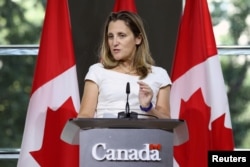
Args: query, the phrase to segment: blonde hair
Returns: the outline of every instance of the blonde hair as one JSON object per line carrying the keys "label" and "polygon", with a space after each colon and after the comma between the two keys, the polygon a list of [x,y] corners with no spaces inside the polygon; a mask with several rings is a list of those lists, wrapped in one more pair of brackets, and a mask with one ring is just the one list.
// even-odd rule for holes
{"label": "blonde hair", "polygon": [[136,53],[135,53],[133,65],[141,79],[146,77],[151,70],[151,65],[154,65],[154,61],[151,55],[149,47],[148,41],[142,20],[137,14],[126,11],[120,11],[122,12],[112,13],[110,15],[106,21],[103,34],[103,40],[100,47],[100,57],[101,61],[104,66],[104,68],[111,69],[117,66],[118,66],[119,62],[114,59],[111,53],[108,43],[108,39],[107,35],[109,23],[112,21],[123,20],[130,29],[136,38],[137,37],[141,37],[142,41],[141,40],[141,44],[137,45]]}

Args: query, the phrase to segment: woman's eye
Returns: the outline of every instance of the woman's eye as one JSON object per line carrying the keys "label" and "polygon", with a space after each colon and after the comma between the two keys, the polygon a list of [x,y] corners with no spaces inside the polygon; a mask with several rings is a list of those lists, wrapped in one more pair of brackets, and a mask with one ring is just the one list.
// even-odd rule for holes
{"label": "woman's eye", "polygon": [[108,37],[107,35],[108,39],[112,39],[113,37],[113,35],[108,35]]}
{"label": "woman's eye", "polygon": [[124,34],[120,34],[118,35],[122,38],[126,37],[126,35]]}

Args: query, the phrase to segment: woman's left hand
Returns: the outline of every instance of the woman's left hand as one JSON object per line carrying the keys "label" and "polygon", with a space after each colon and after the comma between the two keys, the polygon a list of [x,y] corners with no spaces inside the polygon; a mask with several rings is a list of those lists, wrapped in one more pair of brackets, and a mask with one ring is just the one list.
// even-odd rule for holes
{"label": "woman's left hand", "polygon": [[138,81],[137,83],[139,84],[139,102],[141,106],[146,108],[149,107],[150,104],[153,97],[153,92],[149,85],[142,81]]}

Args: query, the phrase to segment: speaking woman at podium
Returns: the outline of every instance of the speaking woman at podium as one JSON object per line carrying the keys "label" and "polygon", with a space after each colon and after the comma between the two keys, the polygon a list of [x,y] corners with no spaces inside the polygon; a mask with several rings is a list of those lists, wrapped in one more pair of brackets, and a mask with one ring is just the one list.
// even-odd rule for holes
{"label": "speaking woman at podium", "polygon": [[159,118],[170,118],[170,106],[169,101],[171,82],[170,78],[166,70],[161,67],[155,66],[153,58],[151,56],[147,37],[142,20],[138,14],[126,11],[122,11],[115,13],[111,13],[108,17],[104,26],[103,37],[99,52],[100,62],[97,63],[90,66],[88,72],[85,77],[85,81],[81,105],[78,117],[87,118],[117,118],[119,113],[123,111],[130,112],[130,110],[136,113],[141,117],[151,118],[149,115]]}

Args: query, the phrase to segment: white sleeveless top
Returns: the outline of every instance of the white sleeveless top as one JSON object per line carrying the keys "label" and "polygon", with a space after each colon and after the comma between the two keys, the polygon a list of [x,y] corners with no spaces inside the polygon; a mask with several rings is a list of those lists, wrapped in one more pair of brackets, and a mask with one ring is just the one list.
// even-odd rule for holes
{"label": "white sleeveless top", "polygon": [[[85,80],[90,80],[94,82],[98,85],[99,91],[98,102],[95,117],[98,118],[117,118],[119,112],[125,111],[125,107],[127,98],[126,87],[128,81],[130,84],[130,90],[129,99],[130,111],[136,112],[140,114],[147,114],[140,110],[139,97],[138,99],[139,90],[139,86],[137,82],[139,80],[139,76],[135,76],[114,71],[113,70],[105,69],[101,63],[96,63],[90,67],[88,72],[86,75]],[[159,89],[166,86],[171,84],[171,80],[166,70],[160,67],[152,66],[152,72],[148,74],[149,75],[145,78],[141,80],[146,83],[150,86],[153,91],[153,97],[152,102],[154,106],[157,99],[156,99]]]}

